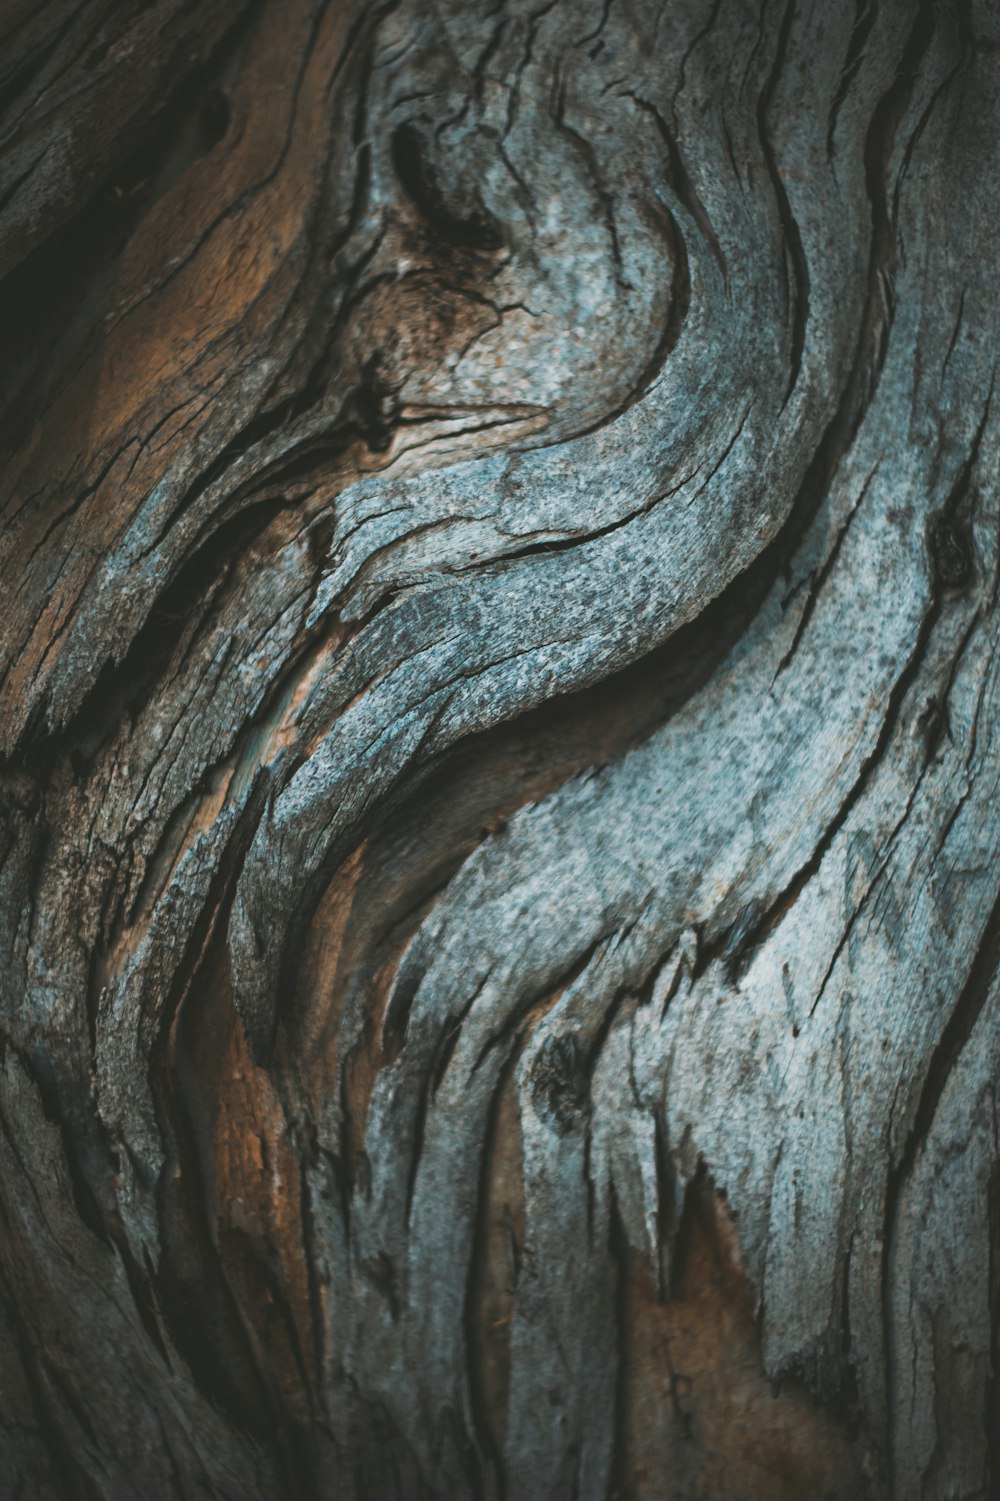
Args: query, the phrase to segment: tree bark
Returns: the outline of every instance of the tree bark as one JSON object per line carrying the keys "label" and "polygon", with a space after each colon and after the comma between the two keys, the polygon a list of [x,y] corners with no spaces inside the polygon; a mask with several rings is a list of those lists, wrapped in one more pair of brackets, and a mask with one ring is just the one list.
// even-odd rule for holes
{"label": "tree bark", "polygon": [[393,0],[9,1],[0,23],[0,889],[0,1497],[581,1501],[840,1497],[923,1501],[1000,1496],[1000,814],[1000,431],[996,401],[1000,13],[989,0],[673,0]]}

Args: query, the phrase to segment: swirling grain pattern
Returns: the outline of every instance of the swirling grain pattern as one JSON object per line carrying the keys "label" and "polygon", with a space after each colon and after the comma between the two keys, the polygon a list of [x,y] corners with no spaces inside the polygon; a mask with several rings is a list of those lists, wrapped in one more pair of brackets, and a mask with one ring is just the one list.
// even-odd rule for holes
{"label": "swirling grain pattern", "polygon": [[988,1498],[1000,1484],[1000,1140],[995,1082],[1000,1061],[1000,561],[996,360],[1000,13],[990,1],[655,0],[215,0],[209,5],[14,0],[0,24],[0,569],[0,936],[1,1494],[13,1498],[538,1498]]}

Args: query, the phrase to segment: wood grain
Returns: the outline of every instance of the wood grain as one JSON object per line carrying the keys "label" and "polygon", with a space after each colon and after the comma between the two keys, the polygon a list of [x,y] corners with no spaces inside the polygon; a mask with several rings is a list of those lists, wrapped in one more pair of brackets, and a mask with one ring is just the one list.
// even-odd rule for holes
{"label": "wood grain", "polygon": [[464,4],[454,0],[234,0],[202,6],[14,2],[0,22],[0,1220],[0,1497],[568,1501],[867,1496],[873,1501],[986,1500],[1000,1487],[997,1072],[1000,923],[996,230],[1000,23],[991,4],[598,0]]}

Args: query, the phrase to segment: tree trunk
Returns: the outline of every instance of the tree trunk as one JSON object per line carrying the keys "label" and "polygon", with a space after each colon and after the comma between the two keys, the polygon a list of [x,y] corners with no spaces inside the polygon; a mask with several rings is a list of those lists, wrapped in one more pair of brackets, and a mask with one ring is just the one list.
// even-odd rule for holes
{"label": "tree trunk", "polygon": [[993,400],[1000,214],[1000,14],[991,0],[673,0],[210,0],[8,0],[0,24],[0,558],[0,935],[0,1498],[585,1501],[1000,1497],[1000,813],[1000,415]]}

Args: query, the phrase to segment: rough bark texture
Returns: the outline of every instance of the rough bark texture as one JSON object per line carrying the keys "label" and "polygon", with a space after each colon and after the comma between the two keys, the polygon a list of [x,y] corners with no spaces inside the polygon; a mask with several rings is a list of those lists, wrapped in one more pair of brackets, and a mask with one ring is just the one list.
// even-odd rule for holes
{"label": "rough bark texture", "polygon": [[1000,1055],[1000,542],[997,235],[1000,230],[1000,14],[993,0],[498,0],[7,1],[0,19],[0,753],[0,1497],[579,1501],[843,1498],[950,1501],[1000,1495],[1000,1179],[996,1080]]}

